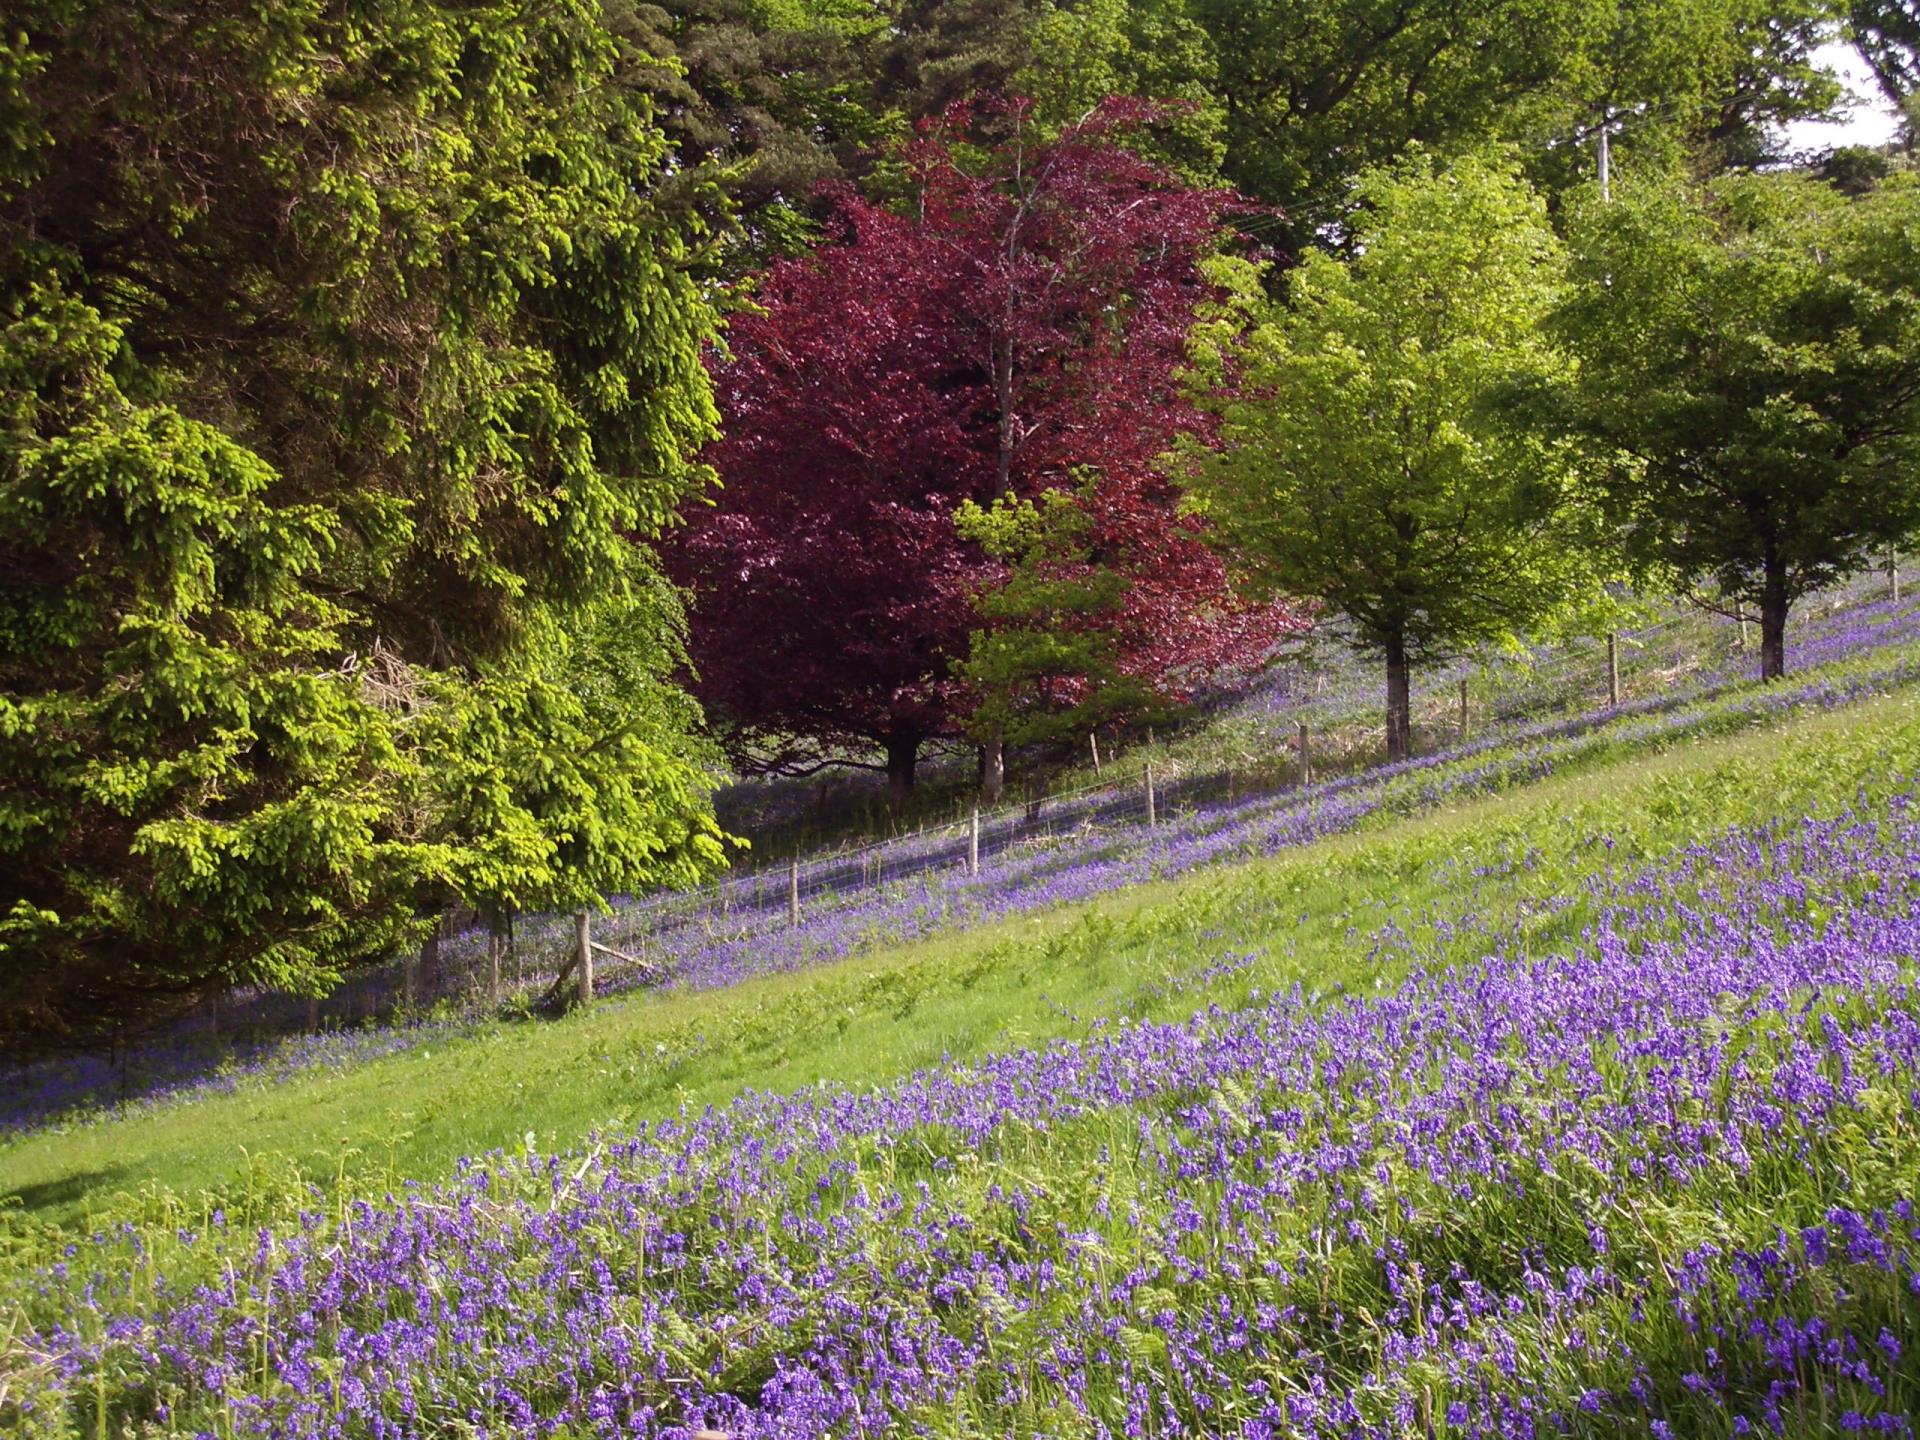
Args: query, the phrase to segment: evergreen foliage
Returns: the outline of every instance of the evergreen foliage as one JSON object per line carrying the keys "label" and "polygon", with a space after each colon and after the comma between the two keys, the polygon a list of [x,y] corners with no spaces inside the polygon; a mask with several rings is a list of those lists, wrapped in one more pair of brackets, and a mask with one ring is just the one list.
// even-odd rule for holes
{"label": "evergreen foliage", "polygon": [[1166,710],[1168,697],[1152,683],[1155,677],[1129,673],[1122,639],[1128,584],[1126,575],[1097,561],[1091,514],[1072,492],[1051,489],[1034,501],[1005,496],[986,507],[965,500],[955,518],[961,532],[1006,569],[982,588],[977,604],[982,627],[973,630],[966,656],[955,665],[974,700],[967,731],[986,747],[1018,747],[1044,742],[1081,741],[1100,725],[1150,719]]}
{"label": "evergreen foliage", "polygon": [[[699,354],[716,321],[697,276],[714,203],[674,163],[645,82],[650,63],[583,0],[524,10],[419,0],[179,7],[42,1],[15,8],[0,92],[0,516],[0,1025],[9,1049],[82,1042],[177,1011],[206,990],[241,983],[314,991],[402,940],[443,903],[577,904],[613,887],[690,874],[717,856],[704,763],[667,691],[674,604],[631,537],[656,532],[704,479],[694,456],[715,418]],[[633,707],[581,684],[583,626],[637,604],[658,624]]]}
{"label": "evergreen foliage", "polygon": [[635,49],[655,59],[645,82],[659,97],[658,120],[673,145],[681,171],[705,183],[720,178],[739,224],[728,232],[723,272],[732,277],[815,242],[827,208],[819,193],[822,185],[864,173],[873,152],[899,128],[874,94],[871,53],[886,37],[882,15],[854,0],[676,0],[672,6],[607,7],[610,24],[628,33]]}

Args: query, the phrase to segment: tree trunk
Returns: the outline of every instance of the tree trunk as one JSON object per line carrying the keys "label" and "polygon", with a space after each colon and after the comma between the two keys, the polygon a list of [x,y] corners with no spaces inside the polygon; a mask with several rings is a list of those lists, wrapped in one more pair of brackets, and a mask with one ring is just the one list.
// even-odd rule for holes
{"label": "tree trunk", "polygon": [[1002,739],[996,735],[983,745],[981,755],[980,796],[982,805],[990,807],[998,804],[1003,793],[1005,777],[1004,746]]}
{"label": "tree trunk", "polygon": [[1390,763],[1408,758],[1411,752],[1410,671],[1404,634],[1392,634],[1384,642],[1387,688],[1387,758]]}
{"label": "tree trunk", "polygon": [[501,911],[490,912],[488,929],[489,983],[488,999],[490,1004],[498,1005],[501,997],[503,958],[507,946],[505,917]]}
{"label": "tree trunk", "polygon": [[1781,678],[1785,675],[1785,633],[1790,605],[1785,561],[1769,555],[1765,563],[1760,610],[1761,636],[1761,679],[1769,681]]}
{"label": "tree trunk", "polygon": [[886,742],[888,788],[889,805],[896,810],[902,808],[911,795],[915,782],[919,741],[918,736],[890,736]]}

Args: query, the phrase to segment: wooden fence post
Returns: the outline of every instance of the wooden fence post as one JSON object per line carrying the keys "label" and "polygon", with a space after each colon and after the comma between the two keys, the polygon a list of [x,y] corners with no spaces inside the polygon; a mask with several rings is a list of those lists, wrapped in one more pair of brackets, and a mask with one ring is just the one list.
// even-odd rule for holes
{"label": "wooden fence post", "polygon": [[1607,637],[1608,693],[1610,707],[1618,707],[1620,703],[1620,681],[1617,632],[1609,631]]}
{"label": "wooden fence post", "polygon": [[1889,584],[1891,601],[1897,605],[1901,599],[1901,582],[1898,553],[1896,549],[1890,546],[1887,552],[1886,567]]}
{"label": "wooden fence post", "polygon": [[1312,772],[1310,752],[1310,731],[1306,722],[1300,721],[1298,727],[1298,744],[1300,760],[1300,782],[1303,788],[1311,786],[1312,781]]}
{"label": "wooden fence post", "polygon": [[448,917],[446,913],[436,914],[432,928],[421,945],[410,1004],[417,1004],[424,1008],[430,1008],[440,999],[442,976],[441,941]]}
{"label": "wooden fence post", "polygon": [[799,867],[797,857],[790,861],[788,906],[790,926],[797,927],[800,922]]}
{"label": "wooden fence post", "polygon": [[979,872],[980,818],[979,807],[977,805],[972,809],[969,844],[969,874],[976,877]]}
{"label": "wooden fence post", "polygon": [[1089,735],[1089,740],[1093,770],[1097,778],[1101,772],[1101,759],[1097,736],[1097,732],[1090,730]]}
{"label": "wooden fence post", "polygon": [[589,912],[582,910],[576,914],[576,940],[578,983],[578,1002],[585,1005],[592,1003],[594,992],[593,959],[593,947]]}
{"label": "wooden fence post", "polygon": [[1157,825],[1157,808],[1152,765],[1150,761],[1145,768],[1145,796],[1147,825],[1151,828]]}
{"label": "wooden fence post", "polygon": [[1463,676],[1459,682],[1459,722],[1460,740],[1462,744],[1466,743],[1470,734],[1469,717],[1469,705],[1468,680]]}

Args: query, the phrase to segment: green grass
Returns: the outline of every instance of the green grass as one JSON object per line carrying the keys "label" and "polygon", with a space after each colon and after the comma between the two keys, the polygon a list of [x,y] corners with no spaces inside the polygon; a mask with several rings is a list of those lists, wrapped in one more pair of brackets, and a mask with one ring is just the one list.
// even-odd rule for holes
{"label": "green grass", "polygon": [[[1241,792],[1290,784],[1297,776],[1295,725],[1302,719],[1311,725],[1316,771],[1323,778],[1366,769],[1384,760],[1384,679],[1377,661],[1323,637],[1304,644],[1297,661],[1307,693],[1280,712],[1238,702],[1163,723],[1153,744],[1141,729],[1101,735],[1103,764],[1097,774],[1083,740],[1051,763],[1041,754],[1015,758],[1005,805],[1087,788],[1137,782],[1149,761],[1163,780],[1183,776],[1230,776]],[[766,866],[839,846],[853,846],[963,821],[978,801],[973,762],[965,753],[932,756],[922,765],[920,783],[902,808],[891,808],[873,776],[860,781],[830,772],[813,779],[776,778],[748,784],[736,813],[750,818],[764,805],[778,818],[749,825],[753,847],[744,864]],[[1415,672],[1412,699],[1415,753],[1453,744],[1459,734],[1458,676],[1468,678],[1471,729],[1477,734],[1503,719],[1570,713],[1606,703],[1606,649],[1598,637],[1574,635],[1524,653],[1489,645],[1453,666],[1424,666]],[[1619,647],[1621,696],[1628,703],[1661,695],[1702,668],[1755,654],[1732,622],[1678,601],[1645,606],[1642,625],[1622,637]],[[1792,617],[1790,635],[1828,615],[1881,598],[1885,581],[1874,571],[1801,603]]]}
{"label": "green grass", "polygon": [[[0,1150],[0,1193],[13,1201],[0,1224],[30,1251],[51,1238],[46,1228],[227,1207],[233,1220],[251,1218],[248,1196],[285,1195],[289,1169],[335,1195],[372,1194],[444,1174],[460,1157],[500,1147],[564,1147],[591,1131],[725,1101],[745,1088],[787,1089],[819,1079],[870,1085],[941,1060],[1084,1033],[1095,1016],[1181,1017],[1210,1002],[1241,1003],[1251,988],[1372,984],[1369,937],[1387,923],[1436,916],[1524,917],[1598,866],[1661,853],[1739,822],[1834,811],[1910,772],[1920,754],[1920,706],[1911,690],[1838,713],[1808,715],[1732,737],[1683,744],[1661,754],[1591,752],[1580,766],[1523,790],[1376,827],[1286,854],[717,992],[638,997],[553,1023],[506,1023],[342,1071],[319,1073],[14,1139]],[[1582,922],[1577,908],[1529,921],[1528,945],[1550,946]],[[1255,964],[1209,986],[1192,976],[1227,953],[1260,951]],[[1478,937],[1467,931],[1433,958],[1469,959]],[[1596,854],[1589,836],[1610,835],[1612,854]]]}

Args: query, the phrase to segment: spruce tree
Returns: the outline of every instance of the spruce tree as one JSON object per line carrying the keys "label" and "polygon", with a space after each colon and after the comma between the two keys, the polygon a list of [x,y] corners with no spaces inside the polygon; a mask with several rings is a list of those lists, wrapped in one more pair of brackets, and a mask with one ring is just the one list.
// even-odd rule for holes
{"label": "spruce tree", "polygon": [[[700,354],[717,324],[697,276],[714,203],[670,156],[643,54],[587,0],[518,9],[411,0],[264,6],[225,0],[194,6],[29,0],[10,9],[0,86],[0,1028],[9,1050],[75,1043],[173,1014],[208,990],[241,983],[312,992],[417,934],[444,902],[584,903],[602,890],[695,871],[716,853],[704,765],[665,689],[677,620],[641,539],[661,527],[705,476],[694,456],[715,422]],[[581,683],[584,631],[640,604],[652,629],[637,706]]]}

